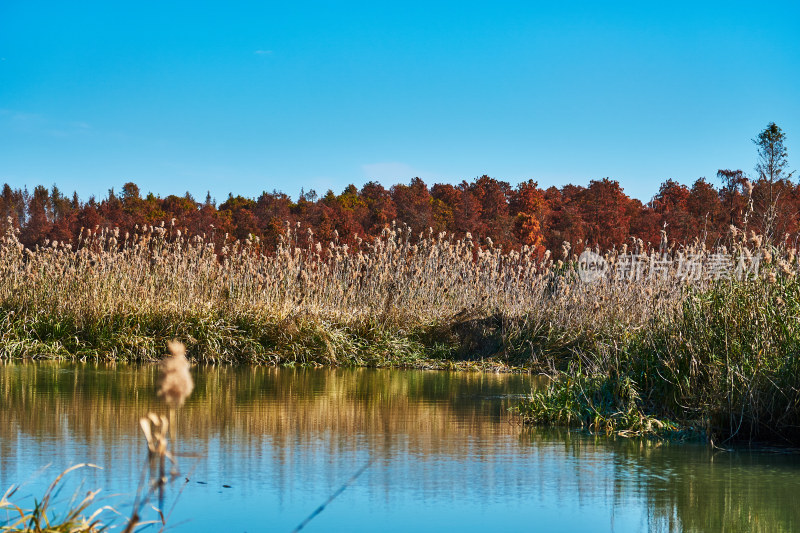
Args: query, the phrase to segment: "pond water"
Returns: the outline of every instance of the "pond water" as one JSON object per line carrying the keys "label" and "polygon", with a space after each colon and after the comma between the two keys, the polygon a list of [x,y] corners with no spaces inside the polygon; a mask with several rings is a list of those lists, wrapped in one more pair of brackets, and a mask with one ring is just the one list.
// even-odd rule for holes
{"label": "pond water", "polygon": [[[523,429],[506,409],[535,385],[531,376],[360,369],[193,368],[197,389],[179,414],[179,451],[198,455],[180,458],[181,480],[167,492],[168,504],[176,504],[168,522],[174,532],[269,531],[290,532],[367,463],[364,471],[302,531],[615,531],[800,531],[800,456],[760,451],[715,452],[705,446],[588,436],[576,431]],[[15,502],[30,505],[62,469],[82,461],[98,464],[104,469],[72,472],[58,500],[63,503],[82,482],[82,490],[103,488],[104,502],[129,515],[147,453],[137,420],[150,410],[162,410],[153,396],[155,366],[20,363],[0,365],[0,488],[26,481]]]}

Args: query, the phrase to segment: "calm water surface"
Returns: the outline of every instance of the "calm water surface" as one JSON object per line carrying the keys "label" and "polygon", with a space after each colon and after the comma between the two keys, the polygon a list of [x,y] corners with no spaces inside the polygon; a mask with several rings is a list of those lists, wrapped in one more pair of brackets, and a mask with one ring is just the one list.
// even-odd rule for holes
{"label": "calm water surface", "polygon": [[[521,430],[506,409],[534,385],[528,376],[358,369],[195,368],[196,391],[180,414],[180,451],[199,453],[199,459],[182,458],[181,471],[188,478],[170,520],[174,531],[290,531],[365,463],[372,465],[303,531],[602,531],[800,531],[800,457],[791,454],[741,451],[723,454],[698,445],[667,445],[623,439],[596,438],[569,431]],[[75,473],[59,499],[65,500],[82,481],[84,490],[102,488],[108,503],[129,514],[146,453],[137,418],[160,407],[153,399],[154,367],[30,363],[0,365],[0,488],[27,480],[21,493],[29,506],[59,471],[78,462],[93,462],[105,469]]]}

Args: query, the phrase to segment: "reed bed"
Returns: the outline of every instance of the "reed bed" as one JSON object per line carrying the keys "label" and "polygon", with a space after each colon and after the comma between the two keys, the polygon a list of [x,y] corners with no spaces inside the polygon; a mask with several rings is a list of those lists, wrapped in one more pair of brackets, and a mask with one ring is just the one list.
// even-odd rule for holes
{"label": "reed bed", "polygon": [[[320,243],[309,229],[287,225],[277,248],[267,248],[256,239],[237,240],[217,235],[190,237],[173,225],[139,227],[133,235],[100,228],[83,231],[76,243],[52,242],[41,248],[24,249],[10,225],[0,245],[0,357],[46,357],[138,361],[154,359],[170,338],[186,339],[187,356],[194,361],[275,364],[389,366],[452,368],[522,367],[546,372],[555,378],[550,387],[519,408],[530,422],[589,425],[600,431],[645,434],[674,432],[757,438],[771,432],[785,439],[797,427],[795,365],[798,260],[796,246],[788,238],[776,243],[733,227],[725,240],[710,248],[700,241],[687,245],[670,243],[665,232],[655,245],[636,239],[617,249],[603,251],[578,243],[566,243],[555,253],[538,249],[504,250],[490,241],[428,232],[413,235],[405,225],[388,226],[380,237],[367,242],[357,236]],[[586,277],[587,258],[603,267],[601,275]]]}
{"label": "reed bed", "polygon": [[[76,243],[53,242],[44,248],[25,249],[10,229],[0,245],[0,356],[100,357],[121,360],[153,359],[169,338],[186,338],[189,357],[208,362],[295,363],[422,366],[444,360],[491,360],[523,365],[601,332],[621,332],[641,327],[655,315],[674,305],[674,298],[644,296],[637,285],[618,283],[586,286],[547,253],[528,248],[506,252],[490,243],[438,234],[411,235],[407,227],[396,226],[371,243],[355,237],[353,243],[318,243],[310,231],[288,226],[278,249],[265,250],[257,240],[229,241],[217,247],[199,236],[188,238],[173,227],[147,227],[130,236],[113,230],[85,231]],[[659,288],[677,296],[683,289],[676,285]]]}

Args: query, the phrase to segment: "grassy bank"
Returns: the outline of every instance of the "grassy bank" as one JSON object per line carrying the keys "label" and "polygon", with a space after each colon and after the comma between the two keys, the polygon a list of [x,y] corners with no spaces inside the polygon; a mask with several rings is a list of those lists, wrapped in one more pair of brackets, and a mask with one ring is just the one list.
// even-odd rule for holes
{"label": "grassy bank", "polygon": [[637,435],[656,435],[709,438],[717,442],[762,440],[792,444],[800,443],[800,282],[793,276],[770,276],[765,279],[744,282],[721,280],[708,287],[690,290],[673,312],[657,319],[651,325],[628,336],[581,349],[565,368],[554,372],[549,386],[519,405],[520,413],[531,423],[579,425],[598,431]]}

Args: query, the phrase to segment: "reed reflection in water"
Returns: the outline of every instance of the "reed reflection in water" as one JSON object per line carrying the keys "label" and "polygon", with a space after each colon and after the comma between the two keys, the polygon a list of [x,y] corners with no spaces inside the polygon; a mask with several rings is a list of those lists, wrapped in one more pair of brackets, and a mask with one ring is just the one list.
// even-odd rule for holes
{"label": "reed reflection in water", "polygon": [[[512,531],[791,531],[800,529],[800,513],[793,501],[800,488],[800,465],[795,455],[758,453],[720,454],[698,445],[660,445],[654,442],[589,437],[569,431],[522,430],[506,410],[535,384],[531,376],[357,369],[193,368],[196,390],[179,415],[181,449],[200,453],[202,459],[182,465],[189,478],[172,521],[178,531],[289,531],[367,460],[375,460],[366,473],[308,526],[307,531],[507,530]],[[136,486],[145,449],[137,418],[158,406],[152,395],[156,366],[25,363],[0,365],[0,487],[24,480],[42,465],[52,463],[50,474],[74,463],[88,461],[105,466],[103,471],[87,473],[86,487],[124,494],[116,499],[123,512]],[[51,476],[33,479],[29,491],[35,495]]]}

